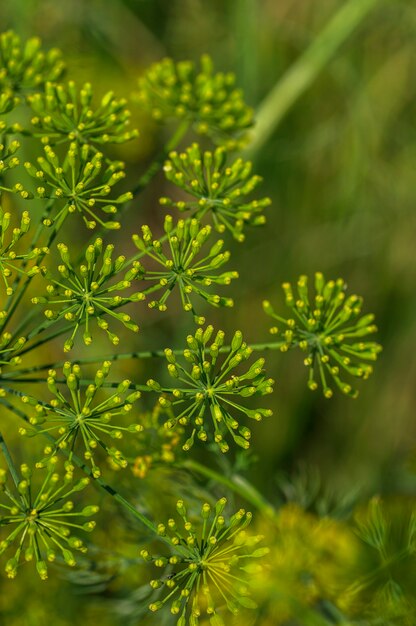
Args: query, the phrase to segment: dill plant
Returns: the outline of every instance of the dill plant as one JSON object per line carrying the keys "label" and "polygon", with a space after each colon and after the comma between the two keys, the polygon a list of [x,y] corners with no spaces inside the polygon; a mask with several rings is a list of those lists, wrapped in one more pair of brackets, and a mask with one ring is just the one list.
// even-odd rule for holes
{"label": "dill plant", "polygon": [[[285,540],[285,523],[251,484],[225,480],[221,473],[198,462],[192,455],[205,444],[218,455],[249,449],[252,432],[247,423],[274,419],[266,398],[274,389],[262,351],[302,349],[309,372],[308,388],[316,391],[319,383],[327,399],[336,391],[355,397],[358,392],[343,377],[367,379],[381,347],[366,338],[376,330],[372,315],[361,316],[362,298],[348,294],[343,279],[325,281],[321,273],[315,275],[315,294],[309,295],[306,276],[299,278],[296,295],[288,282],[283,285],[289,318],[266,301],[263,308],[278,324],[272,327],[273,340],[249,345],[238,328],[231,339],[209,324],[209,306],[229,308],[234,305],[226,290],[231,281],[239,279],[237,270],[228,268],[230,246],[240,244],[266,222],[270,199],[261,195],[261,177],[252,173],[252,163],[234,153],[249,141],[254,118],[233,75],[217,72],[206,55],[199,65],[166,59],[152,66],[140,79],[135,99],[157,122],[177,122],[165,148],[139,180],[126,178],[124,162],[112,160],[108,146],[137,139],[138,131],[131,128],[127,101],[110,92],[97,99],[92,85],[63,82],[64,64],[59,50],[44,51],[37,38],[25,42],[12,32],[0,35],[0,189],[2,193],[0,215],[0,408],[22,436],[20,449],[10,451],[2,434],[0,442],[4,465],[0,475],[0,554],[9,553],[3,567],[8,577],[16,577],[23,563],[33,561],[41,580],[59,573],[56,564],[77,567],[76,550],[84,554],[94,540],[83,535],[104,523],[94,502],[97,490],[116,501],[133,518],[138,538],[145,530],[151,545],[141,548],[142,567],[149,567],[149,611],[170,615],[176,626],[225,625],[238,611],[257,607],[250,586],[264,568],[273,537],[251,530],[252,513],[242,509],[229,511],[226,496],[235,492],[264,515]],[[201,503],[194,494],[187,506],[178,489],[176,507],[165,522],[158,523],[149,503],[138,507],[116,470],[123,469],[142,479],[151,471],[152,464],[189,471],[189,478],[214,478],[226,493],[218,500],[208,492]],[[128,232],[136,249],[133,253],[119,253],[110,233],[121,228],[121,216],[161,169],[170,185],[169,196],[160,197],[161,214],[156,227],[134,222],[135,232]],[[135,351],[124,348],[146,320],[146,306],[163,315],[168,306],[182,314],[188,330],[182,348],[159,345]],[[150,358],[167,362],[167,376],[158,380],[140,376]],[[81,251],[70,235],[69,223],[93,236]],[[21,456],[30,449],[36,460],[33,474],[26,463],[18,471],[14,457]],[[119,380],[111,368],[114,361],[127,363],[132,378]],[[33,163],[19,156],[28,140],[38,147]],[[115,348],[111,354],[96,355],[103,332]],[[204,146],[184,143],[195,133],[204,137]],[[313,602],[326,594],[321,589],[310,593]],[[134,441],[136,456],[132,458],[128,441]],[[45,359],[45,350],[61,357]],[[73,504],[71,496],[89,504]],[[81,521],[93,514],[96,521]],[[85,556],[77,565],[85,568]]]}

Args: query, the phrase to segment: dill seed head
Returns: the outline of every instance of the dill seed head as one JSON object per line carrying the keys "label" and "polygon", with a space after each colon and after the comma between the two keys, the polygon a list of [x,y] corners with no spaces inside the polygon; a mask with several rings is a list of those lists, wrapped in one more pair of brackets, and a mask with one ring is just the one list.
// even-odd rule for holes
{"label": "dill seed head", "polygon": [[222,147],[217,148],[214,152],[208,151],[203,152],[198,144],[194,144],[182,153],[171,152],[164,166],[164,172],[167,179],[192,197],[194,199],[176,201],[167,196],[160,199],[161,204],[165,206],[173,206],[181,211],[190,210],[199,218],[206,215],[210,216],[217,231],[222,232],[229,230],[237,241],[244,241],[244,227],[262,225],[266,222],[262,211],[272,203],[268,197],[253,201],[248,198],[261,182],[261,176],[252,175],[252,163],[239,158],[228,164],[226,150]]}
{"label": "dill seed head", "polygon": [[283,283],[286,304],[291,310],[292,316],[286,319],[276,314],[270,302],[264,301],[263,305],[265,312],[278,321],[279,325],[271,328],[270,332],[283,339],[281,350],[285,351],[293,347],[298,347],[307,354],[303,362],[309,370],[308,387],[314,391],[318,388],[318,377],[325,397],[332,397],[333,391],[328,382],[328,377],[345,394],[355,398],[359,393],[344,379],[344,375],[365,379],[369,377],[373,370],[371,363],[375,361],[382,348],[376,342],[364,340],[365,337],[377,331],[372,314],[361,315],[363,299],[356,295],[346,296],[346,284],[342,278],[326,281],[322,273],[318,272],[315,276],[315,293],[311,295],[308,288],[308,276],[300,276],[297,285],[297,294],[289,283]]}
{"label": "dill seed head", "polygon": [[203,442],[214,441],[222,452],[228,452],[229,446],[226,439],[230,437],[239,446],[246,449],[250,446],[251,431],[247,426],[240,424],[240,417],[245,416],[256,421],[272,414],[272,410],[261,408],[251,408],[245,405],[244,400],[253,397],[272,393],[274,381],[265,377],[263,358],[258,359],[246,370],[242,367],[244,362],[250,358],[252,351],[243,340],[241,332],[235,333],[230,346],[225,352],[221,351],[224,341],[224,332],[220,330],[212,341],[214,330],[212,326],[208,326],[204,329],[199,327],[195,334],[187,337],[188,346],[183,352],[183,359],[177,359],[171,348],[165,351],[170,376],[179,382],[173,387],[165,387],[152,380],[147,381],[148,389],[163,393],[159,400],[162,406],[172,407],[175,416],[168,419],[164,425],[168,428],[173,428],[178,424],[190,431],[190,436],[182,448],[187,451],[192,447],[196,438]]}

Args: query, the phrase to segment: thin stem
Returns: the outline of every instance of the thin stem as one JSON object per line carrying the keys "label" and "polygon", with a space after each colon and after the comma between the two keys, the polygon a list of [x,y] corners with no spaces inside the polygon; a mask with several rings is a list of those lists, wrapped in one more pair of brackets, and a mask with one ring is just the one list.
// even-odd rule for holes
{"label": "thin stem", "polygon": [[275,515],[275,511],[272,505],[264,499],[260,492],[251,484],[241,476],[236,475],[230,478],[194,460],[189,459],[179,463],[180,467],[193,471],[207,478],[214,480],[219,483],[224,485],[242,497],[248,502],[252,504],[256,509],[269,518],[274,519]]}
{"label": "thin stem", "polygon": [[[161,358],[165,357],[164,350],[157,350],[153,351],[141,351],[125,353],[103,355],[99,356],[88,357],[80,359],[72,359],[72,363],[86,364],[89,363],[98,363],[104,361],[109,361],[114,362],[119,360],[132,359]],[[69,359],[64,360],[66,361],[53,362],[13,371],[2,375],[2,379],[8,379],[27,374],[48,369],[53,369],[62,367]],[[277,342],[266,343],[248,344],[253,351],[259,351],[278,350],[287,343],[284,341],[275,341]],[[219,353],[226,353],[231,350],[231,346],[225,345],[219,349]],[[177,356],[183,355],[183,349],[176,349],[171,352]],[[290,346],[294,348],[297,344],[294,341]],[[40,344],[38,343],[28,349],[30,350]],[[19,353],[20,355],[29,350],[25,350]],[[55,338],[55,335],[49,338]]]}
{"label": "thin stem", "polygon": [[1,432],[0,433],[0,448],[6,461],[9,470],[12,477],[14,483],[17,488],[20,481],[18,474],[15,466],[7,446],[5,442]]}
{"label": "thin stem", "polygon": [[343,43],[359,25],[373,8],[380,3],[380,0],[350,0],[343,3],[338,11],[305,51],[276,84],[269,93],[259,107],[252,141],[248,149],[251,154],[258,152],[269,139],[292,106],[309,87]]}

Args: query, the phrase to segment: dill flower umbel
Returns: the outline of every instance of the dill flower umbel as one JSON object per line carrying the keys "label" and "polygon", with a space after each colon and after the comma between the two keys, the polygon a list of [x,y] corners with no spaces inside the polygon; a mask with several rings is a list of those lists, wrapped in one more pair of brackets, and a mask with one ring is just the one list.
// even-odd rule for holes
{"label": "dill flower umbel", "polygon": [[[9,578],[14,578],[22,562],[34,561],[40,578],[44,581],[48,576],[48,564],[58,559],[72,567],[76,565],[73,549],[85,553],[87,549],[82,540],[73,534],[74,530],[90,532],[95,528],[95,522],[91,521],[79,523],[76,518],[87,518],[98,512],[98,506],[90,505],[79,511],[75,511],[73,501],[67,498],[81,491],[88,485],[89,481],[86,477],[74,482],[72,473],[68,471],[62,476],[56,470],[57,457],[53,457],[49,463],[43,481],[37,489],[32,478],[32,472],[26,463],[19,468],[21,476],[13,475],[13,487],[9,487],[8,473],[4,470],[0,470],[0,527],[3,537],[0,543],[0,555],[15,548],[14,555],[6,561],[5,570]],[[42,470],[36,470],[37,475]]]}
{"label": "dill flower umbel", "polygon": [[192,295],[198,296],[215,306],[232,306],[233,302],[231,298],[222,297],[216,294],[211,293],[209,289],[212,285],[227,285],[234,279],[238,277],[238,273],[234,271],[217,273],[217,269],[227,262],[230,256],[230,252],[222,252],[223,241],[219,240],[207,250],[203,250],[211,234],[211,226],[202,226],[198,220],[179,220],[174,227],[172,216],[166,215],[164,223],[164,227],[168,245],[164,247],[163,240],[154,239],[152,232],[148,226],[142,226],[142,238],[138,234],[133,235],[133,242],[143,255],[156,262],[158,269],[145,269],[143,280],[157,283],[143,292],[145,295],[162,290],[162,296],[157,300],[152,300],[147,304],[151,308],[157,307],[161,312],[167,309],[166,302],[175,287],[179,289],[183,310],[193,312],[198,324],[204,323],[205,319],[197,316],[193,303]]}
{"label": "dill flower umbel", "polygon": [[[81,325],[85,325],[83,336],[84,343],[89,346],[92,342],[90,323],[91,319],[95,319],[97,326],[106,333],[111,342],[116,346],[120,338],[109,329],[109,318],[117,321],[133,332],[138,332],[139,328],[126,313],[120,313],[114,310],[128,303],[143,300],[144,296],[141,292],[129,293],[123,297],[119,293],[130,289],[132,281],[141,273],[140,263],[136,261],[129,268],[124,269],[125,257],[121,255],[113,259],[114,246],[110,244],[104,248],[102,238],[97,238],[94,243],[87,246],[83,261],[77,271],[73,266],[68,248],[65,244],[61,243],[57,246],[62,262],[58,267],[59,275],[42,265],[41,274],[48,282],[45,296],[32,297],[32,303],[36,305],[47,304],[50,308],[44,310],[45,317],[52,322],[63,320],[71,322],[70,337],[64,342],[64,351],[68,352],[73,347],[75,338]],[[122,271],[122,277],[114,281]]]}
{"label": "dill flower umbel", "polygon": [[164,166],[164,172],[167,179],[191,196],[194,200],[182,200],[176,201],[168,197],[160,198],[160,204],[168,206],[172,206],[182,211],[189,210],[198,218],[208,214],[212,219],[215,227],[218,232],[230,231],[235,239],[241,242],[245,237],[243,231],[244,227],[261,225],[265,223],[264,209],[272,203],[268,197],[257,200],[246,198],[255,190],[262,180],[261,176],[251,175],[252,163],[239,158],[230,163],[227,162],[227,152],[222,146],[213,151],[202,151],[198,144],[194,144],[183,153],[171,152]]}
{"label": "dill flower umbel", "polygon": [[105,215],[115,216],[117,209],[116,205],[126,202],[132,198],[132,194],[128,191],[115,198],[109,198],[114,186],[125,176],[124,165],[120,160],[103,164],[103,154],[94,150],[88,145],[79,146],[76,142],[72,142],[62,163],[50,145],[44,147],[45,156],[37,158],[38,167],[29,162],[24,164],[27,171],[36,181],[38,185],[34,191],[35,197],[55,200],[54,207],[57,211],[52,218],[50,212],[43,222],[45,226],[55,225],[60,227],[68,216],[74,213],[79,213],[88,229],[94,229],[98,224],[106,229],[119,229],[120,223],[112,219],[106,220]]}
{"label": "dill flower umbel", "polygon": [[41,40],[37,37],[30,38],[23,44],[19,36],[12,31],[8,31],[0,34],[0,86],[2,91],[8,89],[17,93],[22,91],[42,88],[47,81],[53,81],[59,79],[65,68],[61,51],[56,48],[44,52],[41,47]]}
{"label": "dill flower umbel", "polygon": [[149,112],[155,120],[164,120],[174,118],[188,121],[197,133],[209,136],[214,142],[226,145],[230,148],[236,148],[244,138],[245,132],[253,123],[253,110],[244,103],[243,92],[235,86],[235,75],[231,73],[215,73],[212,61],[208,55],[203,55],[201,59],[199,71],[194,62],[184,61],[175,63],[170,57],[152,65],[139,80],[138,102]]}
{"label": "dill flower umbel", "polygon": [[80,365],[67,362],[63,365],[64,382],[58,381],[56,370],[50,370],[48,374],[47,385],[53,397],[47,404],[29,396],[23,396],[22,401],[35,407],[35,415],[28,420],[35,429],[21,428],[20,433],[24,435],[31,435],[41,433],[57,433],[55,441],[46,446],[44,453],[48,458],[61,450],[67,451],[70,463],[73,453],[81,446],[84,450],[84,458],[91,463],[93,476],[97,479],[102,473],[96,462],[97,451],[103,449],[113,464],[119,467],[127,467],[127,462],[121,451],[116,447],[107,443],[107,439],[120,441],[125,433],[136,433],[143,429],[142,425],[135,423],[124,425],[122,418],[130,413],[134,403],[140,396],[140,392],[130,390],[130,380],[124,380],[110,393],[103,393],[102,389],[110,370],[111,362],[105,361],[91,383],[83,383]]}
{"label": "dill flower umbel", "polygon": [[31,221],[28,211],[24,211],[21,216],[20,225],[11,229],[11,221],[12,217],[10,212],[4,212],[0,205],[0,274],[1,278],[0,289],[0,293],[4,289],[7,296],[12,296],[16,287],[15,282],[16,274],[23,274],[27,276],[32,276],[36,274],[40,271],[37,265],[28,265],[29,261],[37,260],[41,256],[43,256],[48,253],[48,247],[35,247],[28,251],[20,251],[19,241],[29,232]]}
{"label": "dill flower umbel", "polygon": [[248,408],[239,398],[243,400],[252,397],[265,395],[272,392],[274,381],[265,377],[263,358],[258,359],[245,371],[238,373],[241,365],[250,358],[252,351],[243,340],[242,333],[237,331],[232,339],[231,346],[224,351],[220,350],[224,343],[224,332],[219,330],[211,343],[214,330],[212,326],[208,326],[204,329],[199,327],[195,334],[187,337],[188,346],[183,352],[185,367],[171,349],[166,349],[165,353],[168,364],[167,368],[170,376],[178,381],[176,388],[165,387],[153,380],[147,381],[148,389],[163,393],[159,400],[162,406],[172,407],[175,415],[166,421],[166,427],[172,428],[179,424],[192,432],[184,445],[184,450],[189,450],[197,439],[203,442],[214,440],[222,452],[227,452],[229,448],[226,438],[231,437],[238,446],[246,449],[250,446],[251,430],[239,422],[241,415],[257,421],[272,414],[272,410],[261,408]]}
{"label": "dill flower umbel", "polygon": [[28,97],[28,102],[35,115],[30,121],[35,128],[35,136],[41,137],[43,143],[52,144],[57,144],[67,141],[94,144],[122,143],[138,136],[138,130],[127,130],[130,123],[130,112],[126,107],[127,101],[123,99],[117,100],[111,91],[105,94],[97,105],[93,107],[93,90],[90,83],[85,83],[80,89],[72,80],[65,84],[55,84],[47,81],[44,92],[39,92]]}
{"label": "dill flower umbel", "polygon": [[286,319],[275,313],[270,301],[263,301],[263,307],[266,313],[278,321],[279,325],[271,327],[270,332],[282,338],[281,350],[286,351],[293,347],[298,347],[306,353],[304,364],[309,370],[308,386],[312,390],[318,389],[317,374],[321,383],[324,395],[328,398],[332,397],[333,391],[327,380],[328,376],[342,392],[353,397],[358,396],[358,391],[353,388],[350,383],[343,380],[344,373],[357,378],[367,379],[373,370],[371,363],[376,360],[381,348],[376,342],[364,340],[366,336],[377,331],[372,314],[361,315],[363,299],[356,295],[346,296],[347,286],[343,279],[325,281],[323,274],[319,272],[315,274],[315,294],[310,298],[307,276],[301,276],[298,281],[296,295],[290,283],[283,283],[286,305],[291,309],[292,317]]}
{"label": "dill flower umbel", "polygon": [[152,580],[150,584],[156,592],[156,600],[149,605],[150,611],[157,611],[169,604],[172,615],[178,616],[175,626],[198,626],[200,617],[207,615],[212,626],[224,626],[223,616],[225,611],[235,614],[242,608],[256,608],[255,602],[251,598],[246,574],[250,569],[250,560],[260,558],[268,554],[268,548],[255,548],[263,537],[247,534],[246,529],[252,518],[252,514],[242,509],[227,519],[223,514],[227,499],[221,498],[213,508],[207,503],[203,504],[199,518],[195,518],[188,514],[183,500],[179,500],[176,507],[177,519],[170,518],[166,524],[158,524],[158,534],[172,549],[172,556],[154,556],[146,549],[141,551],[142,557],[164,571],[164,575]]}

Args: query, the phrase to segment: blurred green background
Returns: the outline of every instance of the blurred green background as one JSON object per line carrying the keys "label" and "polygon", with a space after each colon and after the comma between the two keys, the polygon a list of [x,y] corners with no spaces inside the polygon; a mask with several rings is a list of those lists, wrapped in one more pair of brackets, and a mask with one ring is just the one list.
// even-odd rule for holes
{"label": "blurred green background", "polygon": [[[235,310],[207,312],[207,320],[231,332],[239,326],[250,341],[267,341],[269,322],[262,312],[261,303],[264,298],[283,305],[280,283],[320,270],[329,278],[345,277],[351,291],[365,297],[365,312],[375,312],[384,349],[371,379],[362,385],[358,400],[337,396],[328,401],[308,390],[300,354],[268,354],[269,372],[278,382],[272,400],[275,416],[254,430],[253,455],[259,456],[250,473],[252,481],[271,499],[277,496],[279,474],[295,472],[302,464],[319,470],[323,481],[340,493],[359,485],[365,493],[415,493],[416,481],[411,473],[416,437],[415,403],[416,397],[416,252],[416,107],[416,4],[412,1],[379,1],[329,60],[308,89],[295,101],[272,135],[254,155],[255,171],[264,177],[262,192],[272,198],[267,227],[250,231],[244,245],[232,244],[232,263],[242,278],[234,288]],[[99,93],[112,89],[119,95],[129,97],[136,88],[138,75],[152,62],[166,56],[196,60],[207,51],[218,69],[235,72],[250,104],[255,108],[317,37],[328,21],[346,3],[342,0],[70,0],[3,0],[0,5],[1,30],[12,28],[23,36],[40,35],[46,45],[63,49],[71,78],[79,81],[90,80]],[[142,138],[117,150],[117,156],[127,160],[130,176],[140,175],[161,142],[161,132],[132,104],[133,116]],[[148,220],[155,224],[162,214],[156,199],[164,193],[162,178],[138,201],[124,223],[127,236]],[[51,623],[78,623],[76,607],[67,606]],[[167,338],[150,329],[150,337],[164,348]],[[51,590],[44,590],[46,624]],[[93,605],[87,602],[90,620],[98,619]],[[8,612],[8,624],[24,624]]]}

